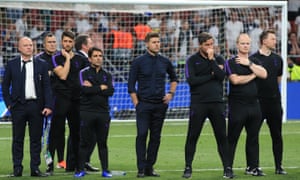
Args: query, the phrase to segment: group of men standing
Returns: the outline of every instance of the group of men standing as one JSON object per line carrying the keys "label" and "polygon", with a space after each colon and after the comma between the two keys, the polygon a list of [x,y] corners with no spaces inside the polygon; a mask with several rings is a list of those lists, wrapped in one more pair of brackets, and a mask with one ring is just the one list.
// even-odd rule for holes
{"label": "group of men standing", "polygon": [[[269,127],[272,139],[275,165],[275,173],[285,175],[286,171],[282,167],[282,155],[283,151],[282,134],[281,130],[282,126],[282,115],[281,98],[279,88],[283,67],[283,61],[281,57],[273,52],[276,46],[276,39],[275,32],[271,30],[266,30],[260,36],[260,49],[253,55],[249,56],[251,40],[248,34],[240,34],[236,40],[237,54],[225,62],[220,56],[215,56],[213,50],[213,37],[207,33],[201,33],[199,36],[199,51],[188,58],[186,65],[186,78],[190,86],[191,100],[189,125],[185,148],[185,161],[186,165],[183,175],[184,178],[190,178],[192,174],[192,163],[194,156],[198,139],[201,132],[204,121],[208,118],[211,122],[218,146],[218,151],[221,158],[224,170],[223,178],[234,178],[233,167],[234,157],[237,143],[241,132],[244,126],[247,134],[246,141],[246,165],[245,174],[256,176],[263,176],[265,175],[259,166],[259,132],[264,119]],[[227,74],[229,81],[228,108],[228,126],[226,126],[223,93],[223,80]]]}
{"label": "group of men standing", "polygon": [[[108,98],[114,94],[113,80],[111,74],[102,68],[104,54],[102,50],[93,46],[90,37],[83,35],[75,36],[72,32],[66,31],[61,35],[62,51],[56,51],[56,40],[52,33],[46,35],[44,41],[45,52],[34,57],[32,39],[23,36],[18,43],[20,55],[7,63],[2,86],[3,94],[5,102],[12,115],[13,139],[13,176],[22,176],[23,167],[22,163],[25,129],[27,121],[29,126],[31,162],[30,160],[31,176],[46,176],[39,170],[43,116],[52,116],[49,144],[49,150],[53,158],[57,150],[58,160],[63,162],[65,142],[65,124],[66,118],[70,129],[66,170],[75,172],[75,177],[81,177],[86,174],[85,168],[89,167],[89,158],[97,142],[103,177],[112,177],[112,173],[108,169],[108,154],[107,139],[109,131],[110,122]],[[185,166],[183,177],[189,179],[192,175],[192,166],[197,144],[204,123],[207,117],[212,125],[224,169],[223,178],[234,178],[233,167],[235,150],[241,131],[245,127],[247,133],[246,148],[246,173],[255,176],[261,176],[265,175],[259,167],[259,131],[265,118],[270,129],[272,140],[276,174],[287,174],[282,167],[282,159],[283,147],[281,130],[282,126],[282,113],[280,92],[278,87],[282,73],[283,63],[282,58],[273,52],[276,44],[275,31],[267,30],[260,35],[261,47],[258,52],[249,57],[251,40],[247,34],[240,34],[236,42],[238,53],[233,57],[226,61],[220,56],[215,55],[213,47],[214,43],[212,35],[204,32],[199,35],[199,51],[192,55],[187,60],[185,70],[186,78],[190,87],[191,99],[189,121],[185,147]],[[142,178],[146,176],[160,177],[158,173],[154,171],[154,165],[156,161],[160,142],[162,128],[169,103],[175,95],[178,79],[171,61],[160,54],[160,35],[155,32],[150,32],[145,36],[146,52],[132,61],[129,74],[128,91],[136,110],[136,116],[137,134],[136,139],[137,177]],[[226,74],[229,80],[228,126],[226,126],[226,113],[223,92],[223,84]],[[52,175],[54,168],[53,163],[48,165],[47,174]],[[166,77],[170,78],[170,88],[166,91]],[[77,50],[82,49],[81,54],[73,52],[74,45]],[[148,134],[151,134],[147,144]]]}
{"label": "group of men standing", "polygon": [[[102,176],[107,177],[111,177],[108,167],[107,140],[110,121],[108,101],[108,97],[113,95],[114,89],[111,75],[102,68],[103,57],[104,55],[102,50],[93,46],[89,37],[85,35],[80,35],[76,38],[74,33],[70,31],[64,31],[61,39],[62,47],[61,51],[56,51],[56,38],[52,33],[46,34],[44,40],[44,45],[45,51],[35,56],[33,53],[33,45],[32,40],[28,37],[22,37],[18,42],[19,56],[8,62],[5,71],[2,87],[4,100],[12,115],[13,139],[13,171],[12,176],[22,176],[23,168],[23,164],[22,166],[25,129],[27,121],[29,126],[31,166],[31,176],[37,176],[42,177],[53,174],[54,166],[53,162],[49,164],[45,174],[40,171],[41,138],[43,129],[43,118],[51,115],[51,126],[49,134],[49,151],[52,157],[57,153],[59,162],[63,161],[64,157],[65,137],[65,124],[67,119],[69,129],[68,152],[67,156],[66,171],[75,171],[75,176],[81,176],[85,169],[95,171],[100,171],[96,168],[92,167],[89,163],[89,159],[96,143],[98,144],[99,152],[102,168]],[[82,54],[73,51],[76,40],[78,49]]]}
{"label": "group of men standing", "polygon": [[[246,165],[245,174],[256,176],[265,176],[259,165],[259,132],[262,124],[265,119],[269,127],[272,139],[275,165],[275,174],[284,175],[288,173],[282,168],[282,155],[283,151],[282,134],[282,116],[281,97],[279,89],[283,68],[283,61],[281,57],[273,52],[276,46],[276,40],[275,31],[267,30],[260,35],[261,48],[254,54],[249,56],[251,40],[248,34],[240,34],[235,42],[239,53],[225,62],[221,56],[217,56],[214,52],[214,40],[212,35],[206,32],[200,33],[198,37],[199,45],[199,50],[187,59],[185,69],[186,78],[190,88],[190,111],[187,136],[185,146],[185,167],[182,178],[188,178],[192,177],[192,166],[197,144],[204,122],[208,118],[211,122],[217,143],[218,150],[224,169],[223,178],[234,178],[233,165],[236,147],[241,131],[245,127],[247,133],[246,148]],[[133,60],[131,65],[128,83],[128,90],[136,110],[137,135],[136,140],[136,151],[138,172],[136,177],[141,178],[147,176],[160,177],[153,167],[156,161],[159,147],[162,127],[169,101],[174,97],[178,80],[173,68],[168,60],[159,54],[160,43],[159,34],[150,32],[145,39],[147,50],[145,54]],[[226,127],[226,117],[223,90],[223,84],[226,74],[229,80],[228,125]],[[170,80],[170,89],[166,92],[165,81],[167,73]],[[150,135],[147,145],[148,134]]]}

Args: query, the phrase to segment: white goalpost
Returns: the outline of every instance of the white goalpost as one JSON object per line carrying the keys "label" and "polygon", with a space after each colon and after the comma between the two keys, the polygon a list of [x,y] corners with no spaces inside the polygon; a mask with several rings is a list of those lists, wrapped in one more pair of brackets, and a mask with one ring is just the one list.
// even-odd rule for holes
{"label": "white goalpost", "polygon": [[[132,59],[144,52],[143,37],[145,29],[137,31],[137,26],[142,24],[152,31],[158,31],[161,35],[161,54],[168,57],[173,63],[179,78],[179,84],[174,98],[170,104],[166,119],[174,120],[188,120],[189,96],[189,88],[184,76],[185,59],[197,50],[198,45],[196,40],[199,33],[204,31],[209,32],[215,37],[215,51],[226,59],[232,56],[235,49],[231,45],[231,40],[235,38],[237,31],[248,33],[252,40],[253,46],[251,51],[255,52],[259,46],[258,39],[259,33],[265,29],[275,29],[278,37],[278,45],[276,52],[280,54],[284,61],[284,68],[281,85],[283,112],[283,121],[286,122],[287,100],[287,61],[287,1],[225,1],[175,0],[153,1],[139,0],[50,0],[11,0],[0,3],[0,10],[1,14],[0,25],[2,36],[0,43],[1,57],[0,71],[1,73],[6,62],[17,53],[16,41],[19,36],[28,35],[34,39],[36,54],[43,49],[41,42],[44,32],[52,32],[58,37],[56,42],[60,42],[60,33],[65,30],[71,30],[77,34],[89,34],[95,45],[104,50],[105,56],[104,68],[113,74],[115,87],[115,95],[110,99],[111,115],[114,120],[135,120],[135,113],[127,89],[128,72]],[[117,44],[112,40],[111,35],[114,30],[123,31],[126,35]],[[228,22],[235,19],[243,24],[238,29],[234,27],[228,27]],[[0,113],[5,115],[7,111],[3,110]],[[61,48],[60,43],[58,43],[57,50]],[[224,84],[224,95],[227,90]],[[22,20],[25,14],[26,18]]]}

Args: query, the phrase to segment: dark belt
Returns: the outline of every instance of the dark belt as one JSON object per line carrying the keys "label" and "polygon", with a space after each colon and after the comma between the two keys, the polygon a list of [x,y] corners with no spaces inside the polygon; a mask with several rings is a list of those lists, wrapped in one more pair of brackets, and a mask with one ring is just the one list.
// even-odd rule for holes
{"label": "dark belt", "polygon": [[148,99],[144,99],[140,98],[139,101],[148,103],[157,104],[163,103],[163,100],[158,100]]}
{"label": "dark belt", "polygon": [[16,101],[22,104],[26,103],[33,102],[37,101],[37,99],[27,99],[23,100],[19,99]]}
{"label": "dark belt", "polygon": [[37,101],[37,99],[26,99],[25,102],[32,102]]}

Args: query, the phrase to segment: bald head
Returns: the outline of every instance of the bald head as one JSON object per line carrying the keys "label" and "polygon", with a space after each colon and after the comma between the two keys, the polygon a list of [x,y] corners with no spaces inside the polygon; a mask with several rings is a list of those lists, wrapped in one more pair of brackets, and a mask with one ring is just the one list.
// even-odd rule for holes
{"label": "bald head", "polygon": [[236,42],[237,44],[238,53],[244,54],[248,54],[250,50],[251,43],[251,39],[248,34],[244,33],[243,33],[239,35]]}
{"label": "bald head", "polygon": [[238,42],[241,41],[242,38],[242,40],[247,39],[251,41],[250,36],[246,33],[242,33],[238,35],[240,36],[237,37],[236,43],[240,43]]}
{"label": "bald head", "polygon": [[33,55],[33,44],[32,40],[28,37],[21,37],[18,42],[18,49],[23,59],[30,59]]}

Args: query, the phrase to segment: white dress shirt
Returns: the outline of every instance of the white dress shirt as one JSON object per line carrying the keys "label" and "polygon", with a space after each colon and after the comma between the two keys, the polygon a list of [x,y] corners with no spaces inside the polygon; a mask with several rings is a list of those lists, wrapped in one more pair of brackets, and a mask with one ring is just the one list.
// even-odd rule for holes
{"label": "white dress shirt", "polygon": [[37,98],[36,93],[34,81],[34,75],[33,60],[31,59],[29,63],[28,61],[25,65],[23,62],[23,59],[21,59],[21,70],[24,65],[26,66],[26,70],[25,87],[25,99],[28,100],[35,99]]}

